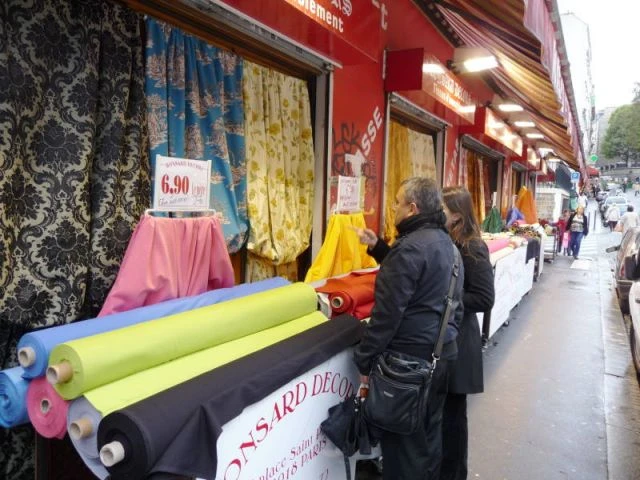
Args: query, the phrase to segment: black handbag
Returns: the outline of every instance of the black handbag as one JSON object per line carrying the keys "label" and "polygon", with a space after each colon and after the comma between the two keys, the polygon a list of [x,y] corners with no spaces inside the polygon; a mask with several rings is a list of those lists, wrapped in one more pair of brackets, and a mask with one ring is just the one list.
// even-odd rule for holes
{"label": "black handbag", "polygon": [[363,405],[364,415],[367,421],[376,427],[389,432],[406,435],[414,433],[424,421],[432,377],[441,353],[448,322],[455,311],[453,295],[460,269],[460,254],[454,245],[454,263],[447,296],[445,298],[445,308],[440,321],[439,333],[430,361],[391,351],[384,352],[376,360],[369,376],[369,386],[368,393]]}

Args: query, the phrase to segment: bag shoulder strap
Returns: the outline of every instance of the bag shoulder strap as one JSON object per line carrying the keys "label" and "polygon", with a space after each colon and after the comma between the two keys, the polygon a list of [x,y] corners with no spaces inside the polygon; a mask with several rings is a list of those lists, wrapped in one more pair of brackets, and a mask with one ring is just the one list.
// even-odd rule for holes
{"label": "bag shoulder strap", "polygon": [[447,327],[452,314],[454,313],[453,308],[453,296],[459,275],[460,275],[460,254],[457,247],[453,244],[453,250],[454,262],[447,295],[445,298],[445,309],[441,318],[440,323],[439,333],[432,356],[435,363],[440,357],[442,350]]}

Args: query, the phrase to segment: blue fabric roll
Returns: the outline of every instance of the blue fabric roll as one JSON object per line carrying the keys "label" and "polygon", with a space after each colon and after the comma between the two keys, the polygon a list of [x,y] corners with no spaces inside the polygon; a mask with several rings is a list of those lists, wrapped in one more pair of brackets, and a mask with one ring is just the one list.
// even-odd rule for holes
{"label": "blue fabric roll", "polygon": [[215,290],[195,296],[176,299],[115,314],[33,332],[23,335],[18,345],[18,351],[29,346],[35,353],[35,361],[30,366],[25,366],[23,374],[24,378],[33,378],[44,375],[47,367],[50,352],[57,344],[80,338],[122,328],[131,325],[202,307],[288,285],[290,281],[278,277],[248,284],[243,284],[229,288]]}
{"label": "blue fabric roll", "polygon": [[23,367],[15,367],[13,368],[0,371],[0,426],[7,428],[17,426],[28,422],[28,415],[26,401],[26,397],[29,381],[23,378]]}

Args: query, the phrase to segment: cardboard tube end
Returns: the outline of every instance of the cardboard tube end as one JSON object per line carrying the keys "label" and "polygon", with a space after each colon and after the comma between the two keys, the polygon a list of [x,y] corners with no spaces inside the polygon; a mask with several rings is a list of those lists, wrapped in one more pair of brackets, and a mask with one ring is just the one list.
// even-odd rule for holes
{"label": "cardboard tube end", "polygon": [[48,398],[43,398],[40,403],[40,407],[41,413],[46,414],[44,415],[48,414],[51,408],[51,403]]}
{"label": "cardboard tube end", "polygon": [[121,442],[114,441],[103,446],[100,450],[100,459],[104,466],[111,467],[122,461],[125,457],[125,452],[124,447]]}
{"label": "cardboard tube end", "polygon": [[339,308],[343,306],[344,302],[344,301],[342,298],[338,297],[334,297],[331,301],[331,307],[334,308]]}
{"label": "cardboard tube end", "polygon": [[29,367],[35,363],[36,359],[36,354],[35,350],[31,347],[23,347],[18,350],[18,361],[20,365],[24,368]]}
{"label": "cardboard tube end", "polygon": [[61,363],[49,366],[46,371],[46,378],[50,384],[55,385],[61,383],[65,383],[73,378],[73,369],[71,365],[68,361],[63,361]]}
{"label": "cardboard tube end", "polygon": [[83,417],[70,423],[69,428],[69,434],[73,440],[80,440],[89,437],[93,432],[93,423],[91,419],[87,417]]}

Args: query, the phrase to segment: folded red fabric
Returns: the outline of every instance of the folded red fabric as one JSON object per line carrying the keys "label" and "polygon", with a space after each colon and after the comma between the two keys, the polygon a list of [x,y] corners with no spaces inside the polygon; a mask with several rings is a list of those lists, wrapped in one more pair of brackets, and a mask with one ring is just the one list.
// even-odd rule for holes
{"label": "folded red fabric", "polygon": [[355,272],[343,277],[330,279],[321,287],[317,287],[315,291],[328,294],[332,310],[336,314],[343,313],[347,313],[361,320],[370,316],[374,303],[375,282],[377,271],[372,272],[360,273]]}
{"label": "folded red fabric", "polygon": [[487,244],[489,251],[489,253],[493,253],[506,247],[509,246],[510,239],[508,238],[499,238],[495,239],[485,240],[486,245]]}

